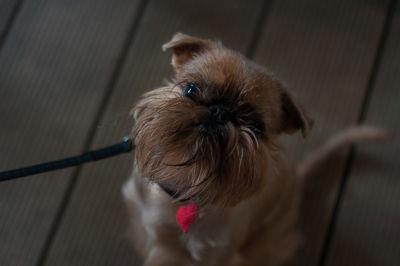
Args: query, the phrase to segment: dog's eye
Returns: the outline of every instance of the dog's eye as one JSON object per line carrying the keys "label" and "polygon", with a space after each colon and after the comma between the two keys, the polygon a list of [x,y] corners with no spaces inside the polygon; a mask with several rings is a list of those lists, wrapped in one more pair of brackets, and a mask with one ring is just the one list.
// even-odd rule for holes
{"label": "dog's eye", "polygon": [[200,85],[194,82],[190,82],[188,83],[187,83],[182,93],[182,96],[187,97],[193,99],[195,96],[200,90]]}

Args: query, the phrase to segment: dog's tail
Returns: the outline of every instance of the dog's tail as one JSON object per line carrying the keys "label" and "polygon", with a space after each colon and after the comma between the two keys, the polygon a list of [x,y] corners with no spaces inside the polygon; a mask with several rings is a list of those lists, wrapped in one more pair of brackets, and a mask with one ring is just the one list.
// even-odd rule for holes
{"label": "dog's tail", "polygon": [[384,129],[371,126],[363,125],[361,126],[354,126],[346,129],[338,133],[326,141],[323,145],[312,152],[298,165],[296,171],[298,176],[303,180],[313,174],[322,164],[326,160],[332,155],[342,149],[349,146],[354,143],[370,141],[387,141],[392,139],[392,134],[388,131]]}

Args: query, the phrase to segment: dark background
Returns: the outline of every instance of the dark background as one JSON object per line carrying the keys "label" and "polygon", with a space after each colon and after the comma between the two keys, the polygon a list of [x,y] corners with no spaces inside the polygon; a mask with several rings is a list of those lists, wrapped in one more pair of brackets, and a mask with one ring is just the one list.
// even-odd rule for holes
{"label": "dark background", "polygon": [[[177,31],[197,36],[221,40],[225,45],[240,51],[276,73],[298,97],[316,122],[310,137],[305,141],[299,135],[283,138],[296,162],[340,129],[358,123],[374,124],[391,129],[396,134],[400,129],[400,8],[396,0],[303,0],[244,0],[196,1],[150,0],[0,0],[0,171],[73,155],[118,142],[129,132],[132,122],[128,114],[140,94],[162,84],[163,80],[171,76],[170,53],[162,53],[160,47]],[[104,161],[0,184],[0,265],[139,265],[127,239],[128,217],[121,196],[121,186],[132,168],[132,155],[124,155]],[[329,265],[400,265],[400,186],[399,171],[400,142],[398,138],[390,144],[362,144],[337,156],[327,164],[307,193],[301,224],[306,234],[304,246],[295,264],[304,266]]]}

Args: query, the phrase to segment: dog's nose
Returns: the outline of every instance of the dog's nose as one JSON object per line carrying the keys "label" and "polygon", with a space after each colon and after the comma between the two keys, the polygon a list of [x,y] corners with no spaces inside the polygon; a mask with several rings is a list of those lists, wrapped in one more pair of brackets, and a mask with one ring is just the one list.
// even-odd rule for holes
{"label": "dog's nose", "polygon": [[219,124],[224,124],[230,120],[230,115],[229,111],[228,111],[219,105],[212,105],[208,107],[209,111],[209,112],[212,119]]}

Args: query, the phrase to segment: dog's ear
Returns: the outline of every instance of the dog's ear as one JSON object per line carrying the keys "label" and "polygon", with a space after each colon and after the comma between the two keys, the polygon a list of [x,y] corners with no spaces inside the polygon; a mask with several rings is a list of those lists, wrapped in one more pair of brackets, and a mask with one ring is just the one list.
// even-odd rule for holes
{"label": "dog's ear", "polygon": [[175,69],[178,69],[184,64],[191,59],[192,59],[195,54],[198,54],[212,47],[212,42],[210,41],[197,38],[193,37],[180,33],[176,33],[169,42],[165,43],[162,47],[162,50],[165,51],[173,48],[172,66],[173,65]]}
{"label": "dog's ear", "polygon": [[280,97],[281,103],[281,113],[282,113],[281,117],[279,133],[283,133],[292,134],[301,129],[304,139],[307,137],[309,132],[313,126],[314,122],[308,115],[304,108],[297,101],[291,93],[285,89],[282,88]]}

